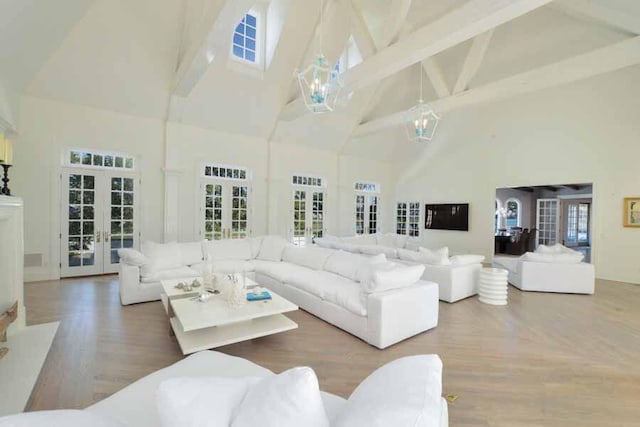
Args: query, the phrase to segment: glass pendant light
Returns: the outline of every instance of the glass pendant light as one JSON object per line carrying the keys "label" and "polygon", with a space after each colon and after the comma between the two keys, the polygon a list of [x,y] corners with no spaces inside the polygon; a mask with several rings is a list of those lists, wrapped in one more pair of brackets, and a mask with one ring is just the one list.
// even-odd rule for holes
{"label": "glass pendant light", "polygon": [[420,97],[417,104],[409,110],[405,120],[405,127],[409,140],[416,142],[431,141],[435,133],[440,118],[433,109],[430,104],[424,102],[423,97],[423,71],[420,67]]}

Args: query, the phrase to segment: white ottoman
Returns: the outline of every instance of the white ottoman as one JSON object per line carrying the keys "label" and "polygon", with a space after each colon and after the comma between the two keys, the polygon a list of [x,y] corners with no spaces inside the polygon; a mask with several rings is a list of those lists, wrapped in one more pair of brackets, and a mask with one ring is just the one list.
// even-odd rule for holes
{"label": "white ottoman", "polygon": [[480,271],[479,278],[479,300],[484,303],[494,305],[507,305],[508,270],[496,268],[484,268]]}

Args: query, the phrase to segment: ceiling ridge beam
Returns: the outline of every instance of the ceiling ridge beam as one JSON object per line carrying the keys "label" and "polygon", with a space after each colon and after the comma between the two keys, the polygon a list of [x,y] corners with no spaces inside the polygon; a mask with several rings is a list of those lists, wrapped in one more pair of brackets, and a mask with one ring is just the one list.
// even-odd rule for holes
{"label": "ceiling ridge beam", "polygon": [[402,40],[380,51],[360,64],[345,72],[343,76],[346,91],[351,91],[360,89],[383,79],[399,71],[436,54],[540,7],[547,4],[552,0],[472,0],[437,20],[415,31]]}
{"label": "ceiling ridge beam", "polygon": [[[528,71],[464,92],[431,102],[434,109],[441,113],[468,106],[500,100],[584,79],[635,65],[640,64],[640,35],[602,48]],[[395,113],[361,124],[354,133],[353,137],[359,137],[380,131],[387,128],[401,125],[408,111],[400,111]]]}
{"label": "ceiling ridge beam", "polygon": [[556,9],[570,16],[600,22],[612,27],[623,30],[636,35],[640,34],[640,18],[631,14],[625,13],[615,9],[590,0],[557,0],[551,5]]}
{"label": "ceiling ridge beam", "polygon": [[492,37],[494,29],[490,29],[490,30],[475,37],[470,47],[453,90],[453,94],[461,93],[467,89],[469,84],[478,71],[483,60]]}
{"label": "ceiling ridge beam", "polygon": [[422,61],[422,67],[430,81],[439,98],[444,98],[450,96],[451,92],[449,88],[441,68],[434,57],[430,57]]}

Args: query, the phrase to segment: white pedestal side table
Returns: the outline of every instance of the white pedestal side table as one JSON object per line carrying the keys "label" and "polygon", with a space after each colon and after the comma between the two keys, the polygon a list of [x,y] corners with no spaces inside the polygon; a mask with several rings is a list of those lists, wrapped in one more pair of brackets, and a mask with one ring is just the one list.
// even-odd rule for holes
{"label": "white pedestal side table", "polygon": [[494,305],[507,305],[508,271],[504,269],[494,268],[484,268],[480,271],[479,280],[479,300],[484,303]]}

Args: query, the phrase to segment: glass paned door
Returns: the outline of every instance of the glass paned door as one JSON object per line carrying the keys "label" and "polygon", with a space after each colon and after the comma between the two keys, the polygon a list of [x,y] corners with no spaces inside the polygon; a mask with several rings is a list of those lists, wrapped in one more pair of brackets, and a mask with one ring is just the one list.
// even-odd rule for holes
{"label": "glass paned door", "polygon": [[121,248],[138,248],[138,236],[135,203],[137,179],[132,175],[108,171],[98,171],[64,168],[62,176],[61,255],[61,277],[67,277],[111,273],[118,271],[119,258],[117,252]]}
{"label": "glass paned door", "polygon": [[558,242],[558,199],[537,199],[537,208],[536,223],[537,233],[536,246],[541,244],[546,245],[552,245]]}
{"label": "glass paned door", "polygon": [[323,191],[316,191],[305,189],[297,189],[293,191],[293,221],[292,240],[294,244],[301,246],[312,243],[313,239],[317,237],[323,237],[324,233],[324,205],[325,199]]}
{"label": "glass paned door", "polygon": [[570,247],[581,246],[589,246],[590,242],[589,235],[590,209],[590,203],[575,201],[564,201],[565,215],[564,224],[565,222],[565,245]]}
{"label": "glass paned door", "polygon": [[105,251],[104,266],[104,273],[117,272],[119,263],[118,249],[138,247],[138,235],[135,212],[136,182],[135,176],[115,173],[106,173],[105,182],[107,186],[107,195],[105,207],[105,224],[104,243],[109,249]]}
{"label": "glass paned door", "polygon": [[99,180],[100,174],[81,170],[66,170],[62,175],[62,198],[61,251],[61,276],[65,277],[72,276],[102,274],[102,260],[103,248],[101,240],[102,225],[101,206],[96,200],[96,186]]}
{"label": "glass paned door", "polygon": [[378,209],[379,197],[376,195],[366,195],[356,194],[355,205],[355,229],[356,235],[369,234],[373,234],[377,233],[379,226],[379,220]]}
{"label": "glass paned door", "polygon": [[206,240],[236,239],[250,237],[249,185],[229,181],[212,182],[209,180],[202,185],[204,192],[204,205],[201,211],[203,216],[201,234]]}

